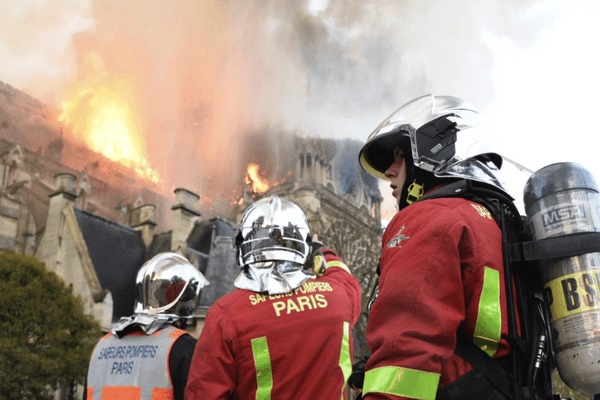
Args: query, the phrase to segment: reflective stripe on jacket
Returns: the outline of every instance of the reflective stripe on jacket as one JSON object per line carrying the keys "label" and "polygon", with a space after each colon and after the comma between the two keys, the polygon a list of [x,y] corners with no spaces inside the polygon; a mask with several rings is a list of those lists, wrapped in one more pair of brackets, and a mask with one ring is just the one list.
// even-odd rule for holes
{"label": "reflective stripe on jacket", "polygon": [[411,399],[430,400],[435,399],[437,388],[448,386],[473,368],[454,352],[458,337],[471,341],[493,357],[504,357],[510,350],[507,338],[508,324],[502,253],[502,234],[491,214],[481,205],[462,198],[440,198],[414,203],[398,212],[387,227],[382,239],[383,248],[380,263],[379,294],[372,306],[367,328],[367,340],[372,354],[367,363],[363,393],[365,400],[374,397],[381,399]]}
{"label": "reflective stripe on jacket", "polygon": [[169,356],[172,346],[179,337],[188,333],[172,326],[167,326],[151,335],[147,335],[140,331],[135,331],[119,339],[110,333],[104,336],[95,347],[90,362],[87,380],[87,400],[174,400],[173,387],[169,371]]}
{"label": "reflective stripe on jacket", "polygon": [[187,400],[225,400],[236,399],[275,400],[284,399],[305,400],[324,399],[331,400],[348,399],[347,380],[351,372],[353,345],[352,330],[361,312],[361,295],[359,283],[340,260],[323,250],[327,265],[324,276],[308,280],[299,288],[287,294],[272,295],[237,289],[217,300],[209,310],[191,363],[185,395]]}

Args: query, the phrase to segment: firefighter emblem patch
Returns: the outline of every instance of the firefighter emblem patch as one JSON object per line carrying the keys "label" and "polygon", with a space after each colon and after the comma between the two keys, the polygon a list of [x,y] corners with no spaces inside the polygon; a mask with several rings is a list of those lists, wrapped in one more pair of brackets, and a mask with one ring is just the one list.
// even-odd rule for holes
{"label": "firefighter emblem patch", "polygon": [[481,205],[472,203],[472,206],[477,212],[481,217],[484,217],[491,220],[492,219],[493,219],[492,215],[489,210],[485,207]]}
{"label": "firefighter emblem patch", "polygon": [[401,247],[401,241],[411,238],[402,233],[405,228],[405,225],[402,225],[397,234],[388,242],[386,246],[387,248],[394,247]]}

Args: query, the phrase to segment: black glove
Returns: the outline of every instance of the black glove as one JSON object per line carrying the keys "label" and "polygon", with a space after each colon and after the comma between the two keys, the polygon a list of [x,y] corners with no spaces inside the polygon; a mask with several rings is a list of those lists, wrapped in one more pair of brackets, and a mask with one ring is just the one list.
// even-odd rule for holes
{"label": "black glove", "polygon": [[324,248],[324,244],[319,241],[316,234],[312,236],[312,238],[309,243],[308,243],[310,247],[308,256],[305,264],[304,269],[312,272],[321,277],[325,269],[325,261],[323,256],[320,250]]}
{"label": "black glove", "polygon": [[365,367],[366,363],[369,358],[370,354],[364,356],[361,360],[352,365],[352,372],[347,381],[349,387],[356,391],[362,391],[365,375]]}

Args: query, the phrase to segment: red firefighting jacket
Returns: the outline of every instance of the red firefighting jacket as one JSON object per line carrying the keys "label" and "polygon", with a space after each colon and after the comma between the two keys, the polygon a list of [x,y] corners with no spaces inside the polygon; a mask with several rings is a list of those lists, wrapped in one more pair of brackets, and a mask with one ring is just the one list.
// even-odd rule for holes
{"label": "red firefighting jacket", "polygon": [[221,298],[210,307],[193,357],[185,393],[186,400],[253,399],[347,399],[347,379],[351,372],[353,347],[352,330],[361,312],[361,293],[359,284],[337,257],[324,252],[328,267],[322,277],[311,279],[289,294],[271,296],[242,289],[237,289]]}
{"label": "red firefighting jacket", "polygon": [[435,399],[437,389],[451,383],[471,370],[471,366],[454,353],[458,337],[472,341],[493,357],[501,357],[509,353],[507,310],[504,281],[501,232],[489,211],[480,204],[461,198],[441,198],[416,202],[398,212],[387,227],[382,239],[379,294],[372,306],[367,327],[367,341],[372,354],[367,363],[363,394],[365,399]]}

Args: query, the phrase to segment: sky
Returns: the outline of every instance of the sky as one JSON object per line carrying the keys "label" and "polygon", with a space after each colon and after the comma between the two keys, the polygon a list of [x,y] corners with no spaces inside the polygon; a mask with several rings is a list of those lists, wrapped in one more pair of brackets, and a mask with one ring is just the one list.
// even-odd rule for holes
{"label": "sky", "polygon": [[[487,121],[490,146],[505,157],[505,183],[518,204],[522,201],[522,190],[529,173],[520,173],[515,164],[533,172],[554,162],[577,162],[600,180],[600,159],[596,145],[594,120],[600,100],[600,58],[596,55],[600,33],[600,2],[593,0],[360,0],[213,0],[191,1],[144,0],[5,0],[0,18],[0,80],[35,97],[60,111],[71,104],[93,107],[101,92],[118,96],[130,106],[131,122],[142,135],[138,140],[148,164],[176,186],[186,186],[202,194],[215,178],[237,179],[226,174],[235,160],[240,136],[251,130],[284,130],[307,136],[364,140],[379,123],[402,104],[424,94],[459,96],[474,105]],[[384,215],[392,210],[390,190],[383,184]],[[72,112],[66,120],[74,131],[85,130]]]}

